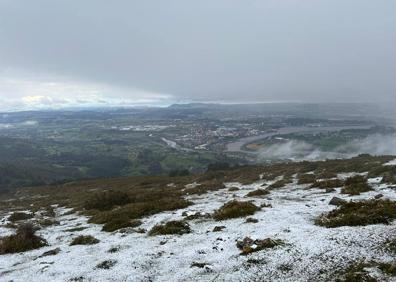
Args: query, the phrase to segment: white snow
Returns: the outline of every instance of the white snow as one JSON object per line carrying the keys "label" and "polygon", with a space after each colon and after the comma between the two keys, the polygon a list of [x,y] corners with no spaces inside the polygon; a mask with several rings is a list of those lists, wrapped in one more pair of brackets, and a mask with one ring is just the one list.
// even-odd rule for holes
{"label": "white snow", "polygon": [[[350,262],[358,259],[377,260],[393,260],[387,253],[378,246],[388,238],[396,235],[396,224],[357,227],[323,228],[313,224],[313,220],[322,213],[334,209],[328,203],[333,196],[348,199],[358,199],[371,198],[380,193],[386,198],[396,200],[396,191],[383,184],[377,179],[369,179],[375,190],[352,197],[339,193],[340,187],[333,193],[325,193],[319,189],[307,189],[308,185],[296,185],[295,182],[281,189],[271,191],[269,195],[263,198],[245,198],[246,193],[273,182],[259,181],[250,185],[242,185],[238,183],[227,183],[226,188],[203,195],[192,195],[187,198],[195,203],[187,208],[171,212],[165,212],[144,218],[142,227],[148,230],[156,224],[164,221],[182,219],[182,212],[192,214],[196,212],[211,213],[226,202],[235,199],[246,201],[251,200],[257,205],[270,203],[272,207],[263,209],[251,217],[258,219],[259,223],[246,223],[244,218],[221,221],[217,222],[211,219],[201,219],[189,221],[193,232],[185,235],[151,236],[131,231],[111,233],[101,232],[101,225],[87,224],[87,218],[75,214],[63,215],[68,209],[57,208],[57,219],[62,224],[43,229],[37,233],[49,241],[50,246],[20,254],[0,255],[0,281],[69,281],[74,278],[84,277],[84,281],[252,281],[322,281],[333,278],[332,273],[347,266]],[[262,251],[246,256],[241,256],[235,242],[247,236],[256,239],[274,238],[284,240],[286,245]],[[87,246],[69,246],[71,239],[80,234],[92,235],[100,240],[99,244]],[[117,260],[115,266],[108,270],[97,269],[96,265],[105,260]],[[62,250],[55,256],[38,257],[44,252],[58,247]],[[66,232],[67,229],[82,226],[88,228],[77,232]],[[227,226],[222,232],[211,232],[215,226]],[[194,262],[208,264],[202,268],[190,266]],[[111,247],[120,247],[119,251],[114,253],[107,252]],[[239,191],[229,192],[228,187],[240,187]],[[6,234],[3,227],[0,231],[0,237]]]}

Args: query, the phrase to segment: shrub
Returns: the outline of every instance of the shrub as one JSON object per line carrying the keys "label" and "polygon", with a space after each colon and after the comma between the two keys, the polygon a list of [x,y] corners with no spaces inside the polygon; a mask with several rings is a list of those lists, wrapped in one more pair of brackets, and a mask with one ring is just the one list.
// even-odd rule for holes
{"label": "shrub", "polygon": [[345,184],[344,183],[342,180],[338,179],[330,179],[326,180],[316,181],[310,186],[314,188],[326,189],[331,188],[336,188],[341,187]]}
{"label": "shrub", "polygon": [[362,262],[358,262],[351,265],[346,269],[342,279],[335,281],[348,282],[377,282],[377,280],[369,275],[369,273],[364,269],[367,265]]}
{"label": "shrub", "polygon": [[314,174],[300,174],[298,177],[298,184],[309,184],[315,182],[316,179]]}
{"label": "shrub", "polygon": [[396,202],[385,200],[365,200],[367,201],[351,202],[344,203],[336,209],[320,216],[315,222],[318,225],[330,228],[342,226],[360,226],[376,224],[389,224],[392,220],[396,218]]}
{"label": "shrub", "polygon": [[327,179],[336,178],[337,176],[337,174],[333,172],[325,170],[323,171],[322,172],[318,174],[316,178],[319,179]]}
{"label": "shrub", "polygon": [[367,182],[366,178],[362,176],[358,175],[349,178],[345,180],[345,186],[342,188],[341,193],[345,194],[354,195],[359,195],[360,193],[367,192],[372,190],[372,188]]}
{"label": "shrub", "polygon": [[246,197],[259,197],[267,195],[271,192],[268,191],[263,189],[258,189],[253,191],[252,191],[246,194]]}
{"label": "shrub", "polygon": [[144,216],[155,214],[163,211],[167,211],[185,208],[192,203],[179,197],[164,197],[155,200],[148,199],[147,201],[130,204],[114,210],[102,212],[96,214],[90,218],[89,223],[104,224],[116,220],[120,218],[127,219],[136,219],[140,218]]}
{"label": "shrub", "polygon": [[270,189],[274,189],[281,188],[290,183],[291,183],[291,180],[284,179],[280,179],[282,180],[279,180],[275,182],[269,186]]}
{"label": "shrub", "polygon": [[366,182],[366,178],[363,176],[359,175],[355,175],[355,176],[348,177],[345,181],[345,185],[349,185],[356,184],[364,182]]}
{"label": "shrub", "polygon": [[371,186],[366,183],[358,183],[360,184],[355,184],[346,186],[341,189],[341,193],[343,194],[356,195],[360,195],[360,193],[368,192],[373,190]]}
{"label": "shrub", "polygon": [[35,230],[32,224],[24,224],[19,226],[15,234],[1,238],[0,239],[0,254],[14,253],[26,251],[39,248],[47,245],[46,240],[36,235],[35,234]]}
{"label": "shrub", "polygon": [[227,190],[231,192],[233,192],[241,190],[237,187],[231,187]]}
{"label": "shrub", "polygon": [[95,209],[102,211],[111,209],[115,206],[122,206],[127,204],[131,202],[129,197],[126,193],[118,191],[107,191],[109,192],[104,192],[95,194],[93,197],[85,202],[84,208],[88,210]]}
{"label": "shrub", "polygon": [[191,230],[189,224],[184,221],[170,221],[164,224],[158,224],[153,227],[149,232],[150,237],[151,236],[162,235],[171,235],[176,234],[181,235],[186,234],[191,232]]}
{"label": "shrub", "polygon": [[48,219],[43,219],[39,221],[38,220],[38,224],[42,227],[46,227],[54,225],[58,225],[60,224],[59,221],[52,219],[50,219],[46,218]]}
{"label": "shrub", "polygon": [[189,220],[204,219],[211,218],[211,215],[209,213],[205,213],[197,212],[195,213],[190,215],[186,214],[185,219],[185,220]]}
{"label": "shrub", "polygon": [[109,269],[114,266],[117,262],[116,260],[106,260],[102,262],[97,265],[96,268],[101,269]]}
{"label": "shrub", "polygon": [[392,276],[396,276],[396,262],[392,262],[394,263],[379,263],[378,268],[385,273],[386,273]]}
{"label": "shrub", "polygon": [[90,235],[81,235],[75,238],[74,238],[70,244],[70,246],[77,245],[91,245],[99,243],[100,241],[94,237]]}
{"label": "shrub", "polygon": [[123,217],[125,218],[116,218],[108,222],[103,226],[102,231],[111,232],[124,228],[131,227],[136,227],[141,225],[143,223],[139,220],[131,220],[127,218]]}
{"label": "shrub", "polygon": [[13,212],[8,218],[9,221],[14,222],[18,221],[25,220],[29,219],[33,217],[33,214],[29,213],[21,212]]}
{"label": "shrub", "polygon": [[260,208],[250,202],[243,202],[234,200],[224,204],[224,205],[214,212],[213,217],[216,220],[221,220],[242,217],[252,215],[257,211],[261,209]]}

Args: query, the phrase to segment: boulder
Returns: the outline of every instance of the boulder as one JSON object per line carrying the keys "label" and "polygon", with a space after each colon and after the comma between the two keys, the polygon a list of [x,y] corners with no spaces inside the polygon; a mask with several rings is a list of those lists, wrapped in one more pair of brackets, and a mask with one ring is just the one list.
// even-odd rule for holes
{"label": "boulder", "polygon": [[331,205],[340,206],[346,203],[347,203],[347,201],[337,197],[334,197],[330,200],[329,205]]}

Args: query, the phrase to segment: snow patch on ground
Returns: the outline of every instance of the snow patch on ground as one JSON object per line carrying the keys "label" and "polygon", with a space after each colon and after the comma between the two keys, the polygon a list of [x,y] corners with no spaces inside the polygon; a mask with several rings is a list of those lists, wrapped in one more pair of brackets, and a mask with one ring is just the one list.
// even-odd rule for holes
{"label": "snow patch on ground", "polygon": [[[264,208],[251,217],[258,219],[258,223],[245,223],[245,218],[220,221],[209,219],[200,219],[189,221],[193,232],[185,235],[151,236],[131,231],[110,233],[102,232],[100,225],[88,224],[86,217],[74,214],[67,214],[68,209],[58,208],[56,218],[61,224],[40,230],[38,234],[46,239],[51,246],[23,253],[0,256],[0,276],[2,281],[68,281],[82,277],[86,281],[321,281],[334,278],[332,272],[344,268],[352,261],[364,258],[370,260],[393,260],[380,246],[387,238],[396,236],[396,225],[375,225],[360,227],[343,227],[329,229],[313,225],[314,219],[322,213],[335,208],[327,204],[333,196],[349,200],[365,199],[372,198],[380,192],[385,197],[396,201],[396,191],[384,184],[380,184],[380,179],[369,179],[375,190],[352,197],[347,195],[339,194],[340,188],[331,193],[323,193],[323,190],[308,188],[309,185],[297,185],[295,181],[283,188],[274,190],[266,197],[244,197],[247,193],[259,188],[265,188],[272,183],[261,180],[250,185],[242,185],[238,183],[226,183],[226,188],[205,194],[188,196],[187,199],[193,201],[194,205],[172,212],[165,212],[144,218],[142,228],[148,230],[158,223],[173,220],[183,219],[183,212],[190,214],[197,212],[211,213],[225,203],[231,200],[251,201],[257,205],[272,204],[272,208]],[[241,256],[235,242],[247,236],[256,239],[264,239],[269,237],[285,241],[286,245],[262,251],[246,256]],[[69,246],[72,239],[81,234],[93,236],[100,240],[99,244],[87,246]],[[116,264],[109,270],[95,268],[105,260],[116,260]],[[59,255],[40,257],[42,253],[60,247]],[[68,228],[87,227],[83,231],[68,232]],[[222,232],[211,232],[217,226],[226,226]],[[206,263],[204,267],[192,267],[192,263]],[[0,237],[8,234],[5,228],[0,228]],[[109,249],[119,247],[119,252],[110,253]],[[228,191],[228,187],[239,187],[237,191]]]}

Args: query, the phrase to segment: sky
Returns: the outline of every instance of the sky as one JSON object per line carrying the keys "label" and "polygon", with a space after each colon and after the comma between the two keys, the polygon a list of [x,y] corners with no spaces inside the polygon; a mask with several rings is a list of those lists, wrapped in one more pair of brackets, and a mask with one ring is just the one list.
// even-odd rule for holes
{"label": "sky", "polygon": [[190,102],[220,102],[231,103],[264,102],[388,102],[396,100],[396,16],[396,1],[380,0],[210,0],[125,1],[87,0],[82,1],[58,0],[0,0],[0,110],[98,106],[160,105]]}

